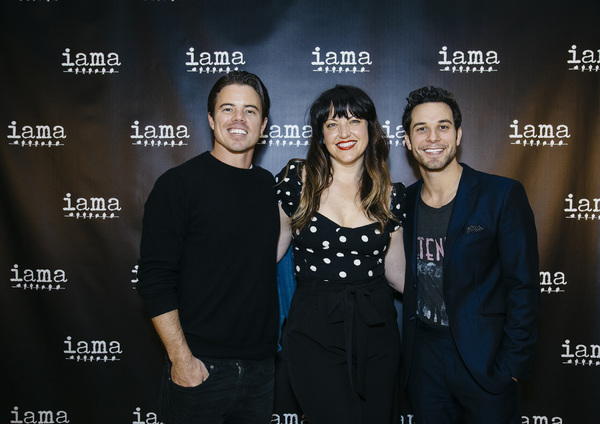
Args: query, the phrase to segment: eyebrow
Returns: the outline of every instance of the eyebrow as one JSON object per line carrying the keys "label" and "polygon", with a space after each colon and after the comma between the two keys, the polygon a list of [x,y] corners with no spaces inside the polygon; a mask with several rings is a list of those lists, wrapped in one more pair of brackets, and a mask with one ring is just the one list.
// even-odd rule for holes
{"label": "eyebrow", "polygon": [[[440,123],[448,123],[452,125],[453,125],[452,121],[448,119],[444,119],[437,121],[438,125]],[[412,129],[413,128],[419,125],[424,125],[428,122],[417,122],[412,125]]]}
{"label": "eyebrow", "polygon": [[[252,108],[258,111],[260,111],[259,107],[253,104],[248,104],[243,106],[245,108]],[[224,107],[231,106],[229,107],[234,107],[236,106],[232,103],[224,103],[220,105],[219,104],[219,109]]]}

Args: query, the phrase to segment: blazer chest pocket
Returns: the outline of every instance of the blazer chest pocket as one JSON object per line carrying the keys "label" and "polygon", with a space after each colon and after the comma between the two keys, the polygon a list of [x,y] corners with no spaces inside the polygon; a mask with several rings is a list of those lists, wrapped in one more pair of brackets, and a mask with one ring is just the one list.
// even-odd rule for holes
{"label": "blazer chest pocket", "polygon": [[491,237],[492,233],[489,228],[479,224],[468,224],[465,228],[461,235],[461,240],[466,243],[476,243],[480,241]]}

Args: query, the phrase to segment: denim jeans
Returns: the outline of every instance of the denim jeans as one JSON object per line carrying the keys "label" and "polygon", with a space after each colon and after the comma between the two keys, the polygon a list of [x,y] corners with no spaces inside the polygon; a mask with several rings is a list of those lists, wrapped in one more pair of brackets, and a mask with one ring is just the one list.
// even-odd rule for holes
{"label": "denim jeans", "polygon": [[274,383],[274,357],[263,360],[249,360],[200,358],[205,364],[210,374],[207,380],[198,386],[194,387],[182,387],[175,384],[171,379],[171,363],[167,358],[161,391],[161,419],[166,424],[268,424],[271,420],[273,409]]}

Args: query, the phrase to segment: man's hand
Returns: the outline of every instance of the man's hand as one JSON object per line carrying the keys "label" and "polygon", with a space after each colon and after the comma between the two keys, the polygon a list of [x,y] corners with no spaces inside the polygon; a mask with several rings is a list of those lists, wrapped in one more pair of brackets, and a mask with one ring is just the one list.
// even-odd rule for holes
{"label": "man's hand", "polygon": [[173,310],[157,316],[152,319],[154,326],[166,349],[171,363],[171,378],[174,383],[182,387],[194,387],[203,383],[208,378],[209,373],[204,363],[193,355],[188,345],[180,323],[178,310]]}
{"label": "man's hand", "polygon": [[171,373],[171,378],[174,383],[182,387],[194,387],[200,385],[209,377],[209,373],[204,363],[199,359],[192,356],[189,360],[172,362]]}

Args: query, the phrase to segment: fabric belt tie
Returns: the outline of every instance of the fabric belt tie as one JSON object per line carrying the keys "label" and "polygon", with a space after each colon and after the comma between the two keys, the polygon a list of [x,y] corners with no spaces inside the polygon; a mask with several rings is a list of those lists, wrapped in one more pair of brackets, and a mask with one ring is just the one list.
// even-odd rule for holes
{"label": "fabric belt tie", "polygon": [[[365,400],[366,391],[367,333],[368,327],[385,324],[385,320],[371,301],[371,292],[363,287],[346,283],[340,291],[332,296],[335,300],[332,306],[328,311],[327,320],[328,324],[343,322],[344,326],[346,353],[349,380],[353,392]],[[356,346],[357,366],[356,387],[354,382],[352,354]]]}

